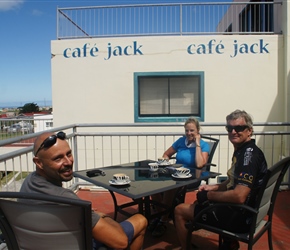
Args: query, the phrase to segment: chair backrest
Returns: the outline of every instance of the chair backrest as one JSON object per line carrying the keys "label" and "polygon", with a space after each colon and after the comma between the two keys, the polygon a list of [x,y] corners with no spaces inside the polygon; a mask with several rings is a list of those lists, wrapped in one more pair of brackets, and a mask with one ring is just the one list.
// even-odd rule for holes
{"label": "chair backrest", "polygon": [[87,201],[66,198],[55,196],[50,196],[42,194],[38,194],[14,192],[0,192],[0,226],[9,249],[17,250],[18,249],[55,249],[92,249],[91,203]]}
{"label": "chair backrest", "polygon": [[216,165],[212,163],[213,157],[219,142],[219,139],[213,138],[214,137],[203,136],[202,134],[201,138],[209,144],[210,148],[208,160],[205,166],[207,171],[210,171],[210,167],[212,166],[216,166]]}
{"label": "chair backrest", "polygon": [[256,221],[256,227],[263,219],[267,214],[271,219],[273,212],[274,207],[276,198],[282,181],[285,174],[287,170],[290,165],[290,157],[286,157],[274,165],[270,168],[268,170],[263,180],[263,182],[257,197],[256,209],[260,210],[259,211]]}

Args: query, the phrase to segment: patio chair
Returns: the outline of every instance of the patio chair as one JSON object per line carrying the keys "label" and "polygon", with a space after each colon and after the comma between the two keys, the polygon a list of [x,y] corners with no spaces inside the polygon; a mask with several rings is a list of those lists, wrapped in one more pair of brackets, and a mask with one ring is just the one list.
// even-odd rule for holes
{"label": "patio chair", "polygon": [[213,157],[214,155],[219,142],[219,139],[207,136],[203,136],[202,134],[201,138],[209,144],[210,148],[210,150],[207,163],[206,164],[204,167],[205,167],[206,171],[210,171],[211,170],[211,166],[217,167],[215,166],[217,165],[212,163]]}
{"label": "patio chair", "polygon": [[[246,205],[242,204],[221,203],[217,203],[206,208],[197,215],[192,222],[187,222],[186,227],[188,228],[187,241],[187,249],[191,249],[191,240],[192,232],[199,229],[204,229],[214,233],[219,234],[219,247],[221,247],[222,241],[222,237],[233,239],[247,243],[249,250],[253,248],[253,246],[266,231],[268,232],[268,241],[269,249],[273,249],[272,240],[272,219],[275,202],[280,185],[287,170],[290,164],[290,157],[286,157],[268,169],[268,170],[261,187],[257,195],[256,203],[254,207],[250,207]],[[199,219],[201,218],[206,211],[211,211],[218,207],[224,207],[227,206],[244,209],[245,211],[249,211],[253,216],[253,221],[248,233],[236,233],[202,223]]]}
{"label": "patio chair", "polygon": [[[14,192],[0,192],[0,227],[6,243],[9,249],[17,250],[22,249],[38,250],[39,249],[46,250],[80,249],[92,249],[92,237],[91,214],[91,203],[87,201],[66,198],[41,194]],[[36,204],[40,201],[46,204]]]}

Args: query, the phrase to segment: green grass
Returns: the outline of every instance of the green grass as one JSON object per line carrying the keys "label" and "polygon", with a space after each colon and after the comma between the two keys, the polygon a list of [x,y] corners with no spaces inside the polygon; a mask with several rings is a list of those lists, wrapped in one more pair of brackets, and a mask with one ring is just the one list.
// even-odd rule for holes
{"label": "green grass", "polygon": [[[19,172],[11,172],[6,176],[4,176],[1,180],[1,186],[4,185],[6,185],[8,183],[10,183],[8,182],[14,178],[14,176]],[[18,181],[22,179],[25,179],[29,173],[30,172],[22,172],[22,174],[17,175],[17,178],[16,176],[15,181]]]}
{"label": "green grass", "polygon": [[31,173],[29,172],[22,172],[22,174],[19,174],[16,178],[15,180],[18,181],[22,179],[24,179]]}
{"label": "green grass", "polygon": [[13,138],[18,136],[22,136],[22,132],[13,133],[1,132],[0,133],[0,140],[3,140]]}

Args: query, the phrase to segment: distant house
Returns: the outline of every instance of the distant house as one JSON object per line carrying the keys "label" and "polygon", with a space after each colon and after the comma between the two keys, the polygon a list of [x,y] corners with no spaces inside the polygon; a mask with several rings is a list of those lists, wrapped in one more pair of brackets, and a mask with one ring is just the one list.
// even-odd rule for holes
{"label": "distant house", "polygon": [[24,113],[22,113],[18,114],[17,118],[25,117],[29,117],[33,118],[35,114],[36,115],[46,115],[51,113],[46,111],[41,111],[39,112]]}
{"label": "distant house", "polygon": [[44,115],[38,114],[34,114],[33,119],[34,117],[34,131],[35,133],[51,129],[53,128],[53,114],[48,114]]}
{"label": "distant house", "polygon": [[2,114],[1,113],[0,118],[11,118],[15,116],[15,113],[13,112],[6,112]]}

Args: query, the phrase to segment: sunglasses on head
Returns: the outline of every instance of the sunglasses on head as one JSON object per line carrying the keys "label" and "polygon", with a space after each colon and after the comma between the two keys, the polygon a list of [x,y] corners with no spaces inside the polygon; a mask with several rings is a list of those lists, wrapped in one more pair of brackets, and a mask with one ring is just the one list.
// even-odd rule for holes
{"label": "sunglasses on head", "polygon": [[38,153],[41,149],[45,148],[48,148],[52,146],[56,143],[57,139],[65,140],[66,138],[66,134],[63,132],[61,131],[57,133],[57,134],[49,136],[49,137],[44,140],[38,149],[35,154],[36,157]]}
{"label": "sunglasses on head", "polygon": [[250,128],[246,125],[240,125],[234,126],[228,125],[227,124],[226,129],[228,132],[232,132],[233,130],[233,129],[237,132],[241,132],[245,130],[246,128]]}

